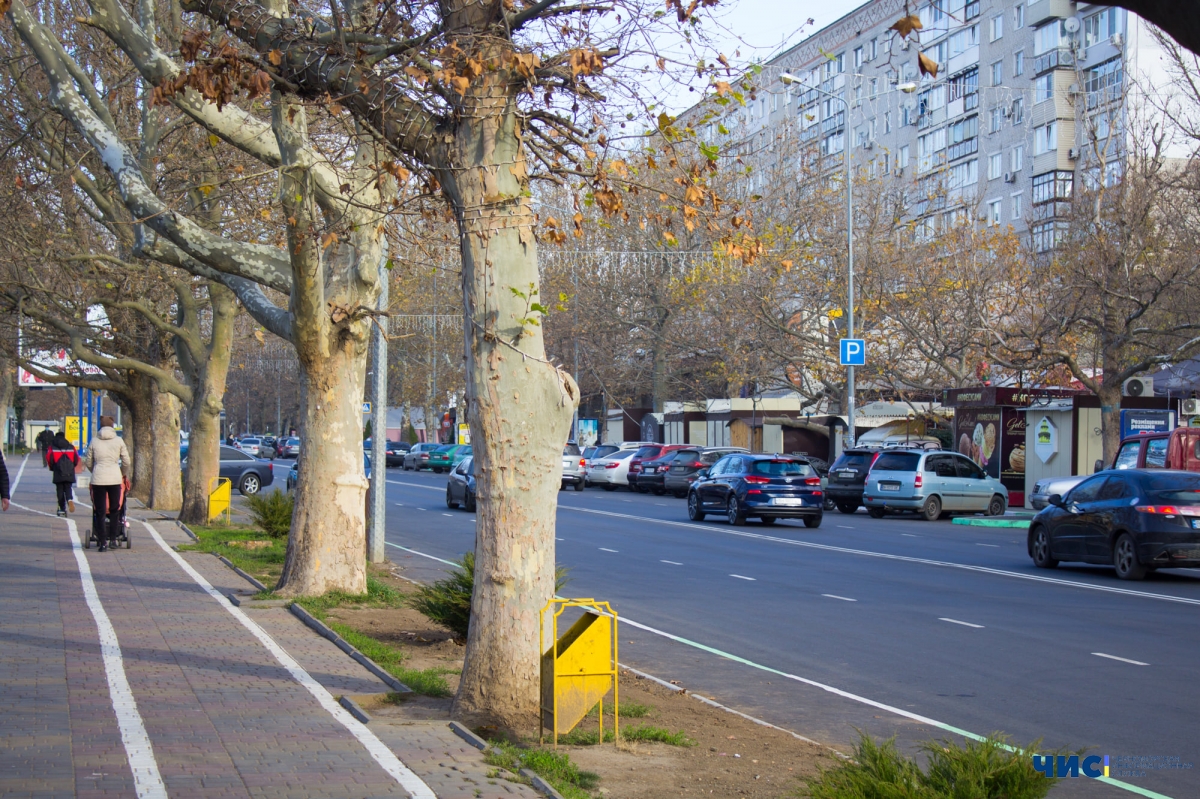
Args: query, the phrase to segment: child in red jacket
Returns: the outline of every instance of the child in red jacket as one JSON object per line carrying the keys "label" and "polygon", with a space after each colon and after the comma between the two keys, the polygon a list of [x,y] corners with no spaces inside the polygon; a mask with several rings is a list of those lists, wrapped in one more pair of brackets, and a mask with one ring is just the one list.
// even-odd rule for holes
{"label": "child in red jacket", "polygon": [[52,473],[57,494],[58,508],[57,516],[62,517],[75,510],[73,498],[73,486],[76,481],[76,468],[80,461],[78,453],[63,433],[59,432],[55,436],[46,454],[47,464]]}

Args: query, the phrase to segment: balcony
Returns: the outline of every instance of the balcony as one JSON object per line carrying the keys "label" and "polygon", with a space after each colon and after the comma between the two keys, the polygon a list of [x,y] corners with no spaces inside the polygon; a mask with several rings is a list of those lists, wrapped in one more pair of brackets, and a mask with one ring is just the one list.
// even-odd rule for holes
{"label": "balcony", "polygon": [[1026,24],[1036,26],[1052,18],[1063,19],[1072,16],[1075,12],[1071,0],[1034,0],[1027,5],[1026,18]]}
{"label": "balcony", "polygon": [[1035,75],[1041,75],[1054,69],[1061,68],[1073,68],[1075,64],[1075,56],[1069,48],[1057,48],[1037,57],[1034,63],[1034,69]]}
{"label": "balcony", "polygon": [[947,148],[946,156],[947,160],[952,161],[978,152],[978,138],[972,138],[952,145]]}
{"label": "balcony", "polygon": [[845,112],[843,111],[822,121],[820,128],[822,137],[834,132],[840,131],[843,127],[845,123]]}

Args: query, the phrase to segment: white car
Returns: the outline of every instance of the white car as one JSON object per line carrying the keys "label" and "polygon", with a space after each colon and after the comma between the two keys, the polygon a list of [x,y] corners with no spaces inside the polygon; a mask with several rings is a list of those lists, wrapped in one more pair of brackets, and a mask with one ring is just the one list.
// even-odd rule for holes
{"label": "white car", "polygon": [[620,486],[628,486],[628,473],[633,455],[637,452],[637,448],[620,450],[607,456],[592,460],[588,473],[587,482],[591,485],[599,485],[609,492]]}

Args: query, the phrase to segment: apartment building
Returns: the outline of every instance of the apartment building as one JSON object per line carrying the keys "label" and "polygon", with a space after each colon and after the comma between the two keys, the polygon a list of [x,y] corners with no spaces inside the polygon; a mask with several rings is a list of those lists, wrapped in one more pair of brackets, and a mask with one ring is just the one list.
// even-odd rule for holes
{"label": "apartment building", "polygon": [[[1119,174],[1125,122],[1135,86],[1162,86],[1161,49],[1143,20],[1122,9],[1068,0],[937,0],[920,4],[894,0],[871,0],[762,65],[758,90],[744,105],[731,103],[713,117],[712,106],[698,106],[687,113],[703,139],[741,148],[760,160],[796,150],[768,146],[781,136],[798,137],[801,150],[831,169],[847,154],[866,181],[905,181],[913,187],[911,213],[931,236],[953,215],[974,214],[982,224],[1011,225],[1044,252],[1057,242],[1064,210],[1084,166],[1100,157],[1100,180]],[[909,8],[916,11],[923,27],[906,40],[890,28]],[[936,76],[920,72],[918,52],[937,65]]]}

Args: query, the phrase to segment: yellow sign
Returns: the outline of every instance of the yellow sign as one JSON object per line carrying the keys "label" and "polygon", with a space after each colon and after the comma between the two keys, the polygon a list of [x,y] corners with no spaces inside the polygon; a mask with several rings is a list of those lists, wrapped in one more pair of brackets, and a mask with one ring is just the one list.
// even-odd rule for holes
{"label": "yellow sign", "polygon": [[88,420],[86,416],[65,416],[64,432],[65,437],[79,448],[83,448],[87,444],[88,434]]}
{"label": "yellow sign", "polygon": [[[541,666],[541,730],[552,729],[556,747],[559,734],[569,732],[599,703],[599,742],[604,740],[604,716],[603,699],[611,690],[614,704],[614,733],[619,735],[617,617],[607,602],[585,599],[572,600],[555,598],[546,605],[542,613],[542,640],[545,641],[545,623],[548,614],[551,620],[553,645],[543,654]],[[582,608],[586,612],[559,638],[558,633],[559,620],[566,608]]]}
{"label": "yellow sign", "polygon": [[216,487],[210,491],[208,517],[209,522],[224,514],[226,524],[231,523],[231,480],[227,478],[215,478]]}
{"label": "yellow sign", "polygon": [[458,424],[458,439],[457,443],[461,445],[470,445],[471,440],[469,424]]}

